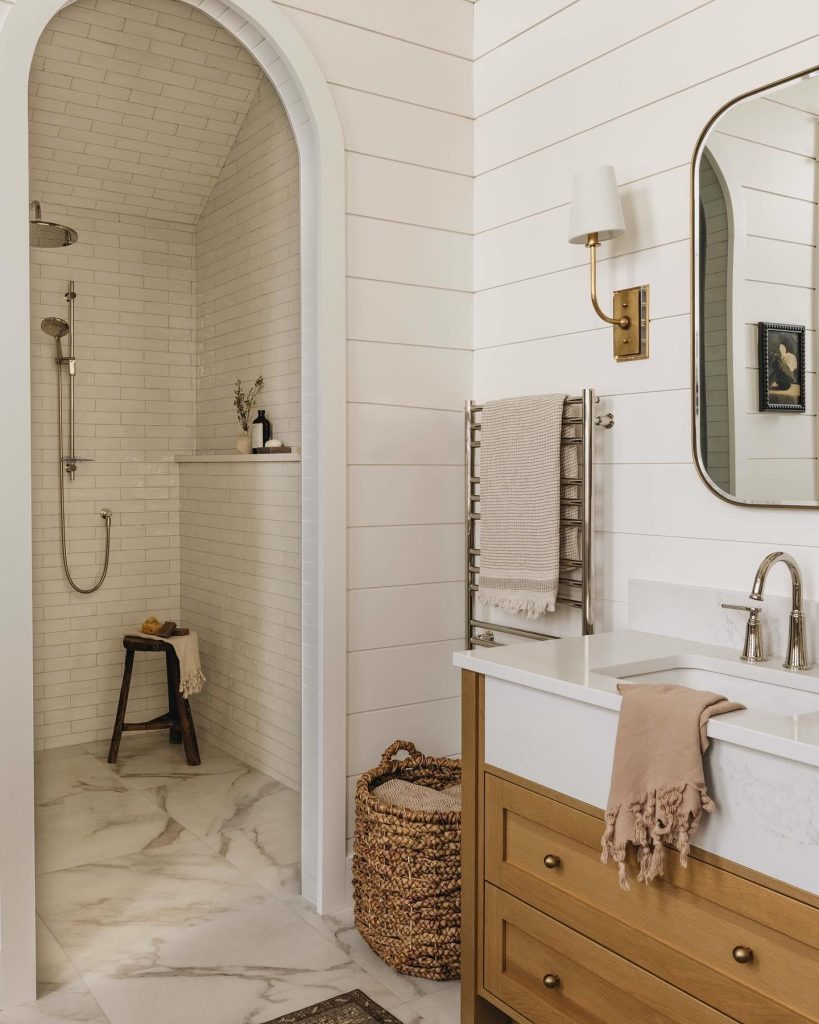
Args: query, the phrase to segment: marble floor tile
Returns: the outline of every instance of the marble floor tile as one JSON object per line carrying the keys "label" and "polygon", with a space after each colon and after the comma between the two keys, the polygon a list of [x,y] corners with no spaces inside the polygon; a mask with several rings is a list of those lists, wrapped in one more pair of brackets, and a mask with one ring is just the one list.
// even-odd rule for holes
{"label": "marble floor tile", "polygon": [[43,921],[80,972],[115,970],[124,957],[151,957],[156,945],[177,931],[187,936],[194,927],[215,918],[271,900],[271,895],[196,838],[176,844],[50,872],[39,877],[38,905]]}
{"label": "marble floor tile", "polygon": [[191,838],[184,828],[153,802],[135,792],[102,789],[94,791],[83,791],[36,805],[35,813],[37,871],[41,873],[71,867],[137,851],[160,848]]}
{"label": "marble floor tile", "polygon": [[85,982],[114,1024],[174,1024],[195,1021],[199,1024],[257,1024],[359,986],[388,1009],[401,1001],[357,965],[349,961],[335,944],[323,938],[273,896],[268,896],[263,903],[220,915],[183,930],[178,928],[154,939],[149,949],[122,957],[115,971],[82,971]]}
{"label": "marble floor tile", "polygon": [[418,1024],[421,1020],[427,1024],[456,1024],[460,1019],[460,982],[448,982],[432,983],[438,986],[435,990],[419,996],[402,1004],[399,1015],[406,1024]]}
{"label": "marble floor tile", "polygon": [[107,742],[38,758],[38,845],[41,873],[38,879],[38,977],[41,998],[30,1006],[0,1014],[0,1024],[258,1024],[348,990],[360,988],[407,1024],[458,1024],[458,984],[428,982],[395,973],[372,952],[354,928],[351,910],[322,919],[298,893],[300,795],[227,755],[207,750],[201,770],[187,766],[178,747],[171,747],[165,735],[135,736],[116,767],[106,765]]}
{"label": "marble floor tile", "polygon": [[438,994],[449,986],[459,987],[458,982],[437,982],[402,974],[387,965],[369,946],[355,927],[352,907],[331,915],[319,916],[308,901],[299,896],[289,900],[288,905],[306,921],[323,935],[333,940],[345,954],[388,988],[405,1003],[425,996]]}
{"label": "marble floor tile", "polygon": [[157,731],[144,734],[127,734],[123,736],[116,765],[107,765],[109,741],[103,741],[85,746],[84,750],[100,761],[119,778],[125,787],[131,789],[150,789],[178,781],[245,770],[245,764],[232,755],[221,751],[204,741],[199,742],[201,761],[200,766],[190,766],[186,762],[182,746],[171,744],[166,731]]}
{"label": "marble floor tile", "polygon": [[35,751],[34,757],[35,763],[42,763],[65,757],[75,757],[78,753],[82,752],[86,749],[84,745],[75,743],[73,744],[53,747],[46,749]]}
{"label": "marble floor tile", "polygon": [[204,837],[204,841],[228,861],[267,890],[282,897],[296,896],[300,891],[300,850],[299,793],[284,789],[276,798],[277,808],[274,816],[255,826],[230,830]]}
{"label": "marble floor tile", "polygon": [[281,817],[284,808],[291,804],[293,790],[248,766],[241,770],[222,774],[181,779],[159,787],[141,790],[142,794],[194,834],[201,837],[255,826]]}
{"label": "marble floor tile", "polygon": [[110,1024],[109,1020],[83,981],[75,972],[73,978],[69,981],[56,984],[38,984],[38,997],[36,1002],[2,1012],[0,1012],[0,1024]]}
{"label": "marble floor tile", "polygon": [[126,788],[110,767],[84,751],[80,751],[69,757],[65,756],[35,762],[35,802],[41,806],[78,794],[105,791],[122,791]]}

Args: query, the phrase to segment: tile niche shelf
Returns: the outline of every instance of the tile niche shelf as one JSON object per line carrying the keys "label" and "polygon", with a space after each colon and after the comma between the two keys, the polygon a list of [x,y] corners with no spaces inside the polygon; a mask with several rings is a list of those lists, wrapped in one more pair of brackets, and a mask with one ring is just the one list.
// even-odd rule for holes
{"label": "tile niche shelf", "polygon": [[175,463],[242,463],[256,462],[269,464],[286,462],[291,463],[301,461],[301,452],[292,452],[287,454],[266,456],[260,456],[236,454],[174,454]]}

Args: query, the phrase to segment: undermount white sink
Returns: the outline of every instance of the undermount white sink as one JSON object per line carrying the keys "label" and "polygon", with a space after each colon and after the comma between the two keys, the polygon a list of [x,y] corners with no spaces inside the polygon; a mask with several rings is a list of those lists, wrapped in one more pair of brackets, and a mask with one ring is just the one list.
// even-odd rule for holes
{"label": "undermount white sink", "polygon": [[799,688],[799,675],[766,663],[756,664],[734,663],[693,655],[677,655],[671,657],[598,668],[597,674],[625,681],[647,683],[669,683],[718,693],[733,701],[744,704],[748,710],[780,716],[794,717],[819,712],[819,693]]}
{"label": "undermount white sink", "polygon": [[616,691],[618,681],[677,684],[720,693],[749,709],[711,718],[707,726],[710,747],[706,769],[718,812],[705,816],[696,840],[700,848],[819,895],[817,864],[819,828],[819,665],[801,673],[783,669],[781,654],[763,663],[742,663],[736,649],[637,631],[624,630],[610,633],[456,653],[456,665],[484,677],[485,712],[484,757],[486,764],[545,786],[591,806],[604,807],[608,798],[621,703]]}

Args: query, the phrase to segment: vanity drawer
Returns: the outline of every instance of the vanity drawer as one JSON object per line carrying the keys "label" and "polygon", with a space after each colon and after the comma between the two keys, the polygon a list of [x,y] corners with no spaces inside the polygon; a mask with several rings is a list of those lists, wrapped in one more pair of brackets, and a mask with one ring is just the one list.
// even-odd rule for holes
{"label": "vanity drawer", "polygon": [[677,1024],[731,1024],[728,1018],[649,973],[504,892],[487,884],[485,894],[484,988],[518,1014],[535,1024]]}
{"label": "vanity drawer", "polygon": [[[802,1024],[819,1021],[819,909],[694,857],[683,870],[676,853],[668,851],[665,878],[647,887],[637,883],[634,870],[630,893],[619,889],[615,867],[599,863],[603,819],[486,773],[485,872],[487,880],[745,1024]],[[738,963],[733,952],[740,947],[752,949],[751,962]]]}

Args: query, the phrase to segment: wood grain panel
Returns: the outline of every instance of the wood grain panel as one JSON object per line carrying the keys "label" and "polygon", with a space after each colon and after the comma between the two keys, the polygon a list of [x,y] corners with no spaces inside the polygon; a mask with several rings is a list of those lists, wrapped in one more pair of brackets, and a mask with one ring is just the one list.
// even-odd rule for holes
{"label": "wood grain panel", "polygon": [[[716,1011],[592,941],[491,885],[486,885],[486,916],[485,982],[489,991],[518,1010],[526,1019],[537,1024],[712,1024],[728,1024],[729,1019]],[[560,978],[556,988],[547,988],[543,980],[548,973]]]}
{"label": "wood grain panel", "polygon": [[[488,774],[486,781],[486,877],[490,881],[731,1016],[750,1024],[763,1024],[786,1019],[795,1022],[819,1021],[819,973],[815,969],[819,948],[819,910],[711,864],[699,863],[684,871],[674,855],[667,856],[665,878],[649,887],[633,885],[629,894],[619,889],[613,869],[602,869],[599,854],[602,825],[600,817],[587,814]],[[754,962],[743,965],[734,961],[731,950],[740,945],[754,949]],[[547,869],[543,859],[548,854],[561,858],[558,868]]]}
{"label": "wood grain panel", "polygon": [[509,1018],[479,994],[482,984],[483,950],[483,889],[484,867],[483,863],[484,799],[484,676],[463,670],[462,679],[462,846],[461,864],[462,886],[461,1024],[502,1024]]}

